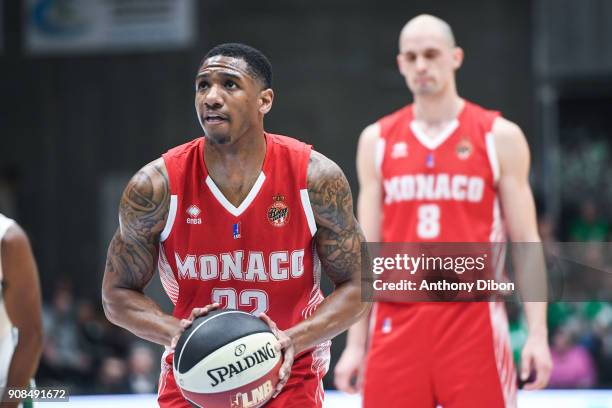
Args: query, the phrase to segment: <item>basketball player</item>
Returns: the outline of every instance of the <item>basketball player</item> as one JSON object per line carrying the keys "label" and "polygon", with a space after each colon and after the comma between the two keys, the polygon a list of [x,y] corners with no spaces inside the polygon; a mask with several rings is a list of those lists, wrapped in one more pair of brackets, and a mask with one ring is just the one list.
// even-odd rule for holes
{"label": "basketball player", "polygon": [[[330,339],[345,330],[369,308],[359,301],[360,245],[363,236],[353,215],[351,194],[347,180],[337,165],[302,142],[264,131],[263,119],[272,107],[274,96],[270,63],[260,51],[241,44],[224,44],[214,48],[203,58],[195,80],[195,108],[205,136],[172,149],[137,173],[124,191],[119,210],[120,226],[110,244],[103,285],[103,303],[108,319],[143,338],[169,347],[163,358],[158,401],[161,407],[190,407],[175,384],[172,371],[172,348],[178,337],[194,318],[217,307],[232,307],[259,315],[272,327],[282,346],[284,362],[280,372],[281,381],[275,392],[283,391],[268,404],[273,407],[321,407],[323,396],[321,380],[328,366]],[[143,295],[143,290],[152,277],[158,264],[163,286],[176,307],[172,316],[164,314],[154,302]],[[325,300],[319,288],[320,277],[319,262],[336,288]]]}
{"label": "basketball player", "polygon": [[[2,296],[0,300],[0,387],[3,397],[2,401],[9,401],[8,389],[19,390],[27,390],[37,369],[42,347],[43,335],[41,309],[41,299],[37,268],[26,233],[13,221],[0,213],[0,280],[2,288]],[[9,402],[2,402],[1,407],[15,407],[19,404],[11,398]]]}
{"label": "basketball player", "polygon": [[[447,23],[433,16],[421,15],[408,22],[400,33],[397,63],[415,102],[389,115],[364,129],[359,142],[357,160],[360,188],[358,214],[368,241],[395,242],[478,242],[503,241],[505,224],[510,240],[520,242],[539,242],[532,194],[528,182],[529,152],[525,137],[517,125],[460,97],[456,90],[455,73],[463,61],[463,51],[455,45],[453,34]],[[511,407],[516,405],[516,382],[503,305],[485,302],[441,303],[377,303],[372,312],[371,336],[366,358],[367,323],[365,318],[350,328],[345,351],[335,369],[336,387],[347,392],[356,392],[361,388],[360,371],[365,362],[366,370],[363,382],[364,407],[436,407],[439,403],[443,408]],[[521,374],[524,381],[534,370],[537,378],[524,388],[535,389],[545,387],[552,365],[546,336],[546,303],[524,303],[529,329],[529,336],[522,351]],[[429,195],[411,194],[410,185],[418,179],[432,178],[434,191],[443,191],[444,184],[448,186],[448,197],[437,199]],[[467,191],[473,183],[477,187],[467,200]]]}

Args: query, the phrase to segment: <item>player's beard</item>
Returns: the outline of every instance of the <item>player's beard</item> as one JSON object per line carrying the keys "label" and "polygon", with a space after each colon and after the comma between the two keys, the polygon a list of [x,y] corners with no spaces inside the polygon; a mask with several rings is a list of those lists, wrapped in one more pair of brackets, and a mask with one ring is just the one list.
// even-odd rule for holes
{"label": "player's beard", "polygon": [[207,140],[208,141],[214,144],[224,145],[229,143],[231,141],[231,137],[227,134],[226,133],[208,132],[205,129],[205,136]]}

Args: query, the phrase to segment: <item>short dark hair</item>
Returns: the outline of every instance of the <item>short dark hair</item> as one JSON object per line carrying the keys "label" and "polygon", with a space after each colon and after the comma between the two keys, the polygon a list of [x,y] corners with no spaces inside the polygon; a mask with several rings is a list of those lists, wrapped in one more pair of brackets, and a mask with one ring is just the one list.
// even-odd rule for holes
{"label": "short dark hair", "polygon": [[243,59],[247,64],[249,72],[254,78],[262,82],[265,88],[272,88],[272,67],[267,57],[260,51],[250,46],[240,43],[225,43],[213,47],[203,58],[200,63],[200,68],[206,60],[215,56],[223,56]]}

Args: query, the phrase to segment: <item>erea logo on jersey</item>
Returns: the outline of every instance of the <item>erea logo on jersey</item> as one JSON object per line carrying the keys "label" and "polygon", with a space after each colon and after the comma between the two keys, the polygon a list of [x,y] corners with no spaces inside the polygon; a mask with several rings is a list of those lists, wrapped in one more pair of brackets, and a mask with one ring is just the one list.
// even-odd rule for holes
{"label": "erea logo on jersey", "polygon": [[201,214],[201,210],[196,205],[192,205],[187,208],[186,212],[189,217],[186,219],[187,224],[202,224],[202,219],[197,217]]}
{"label": "erea logo on jersey", "polygon": [[267,217],[269,221],[273,226],[277,227],[281,227],[287,224],[289,220],[290,216],[289,208],[284,202],[284,196],[280,195],[275,195],[273,198],[274,203],[268,208],[267,213]]}

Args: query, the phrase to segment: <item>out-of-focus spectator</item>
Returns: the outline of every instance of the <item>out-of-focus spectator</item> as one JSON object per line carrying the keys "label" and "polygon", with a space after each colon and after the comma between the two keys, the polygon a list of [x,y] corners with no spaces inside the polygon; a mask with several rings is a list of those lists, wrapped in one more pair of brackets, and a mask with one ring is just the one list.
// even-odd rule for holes
{"label": "out-of-focus spectator", "polygon": [[596,383],[597,376],[594,363],[591,356],[585,347],[577,344],[575,331],[568,325],[564,325],[557,328],[553,335],[551,351],[553,366],[549,384],[549,388],[586,388],[593,387]]}
{"label": "out-of-focus spectator", "polygon": [[130,393],[130,390],[127,381],[128,370],[125,361],[117,357],[105,357],[102,361],[97,377],[96,392],[103,394],[123,394]]}
{"label": "out-of-focus spectator", "polygon": [[158,371],[155,362],[154,354],[149,346],[141,343],[133,343],[128,360],[129,370],[129,376],[128,380],[131,393],[153,393],[156,391],[158,376]]}
{"label": "out-of-focus spectator", "polygon": [[84,376],[92,372],[92,358],[83,349],[77,324],[75,307],[71,287],[65,282],[60,282],[55,290],[51,306],[45,305],[43,309],[43,322],[45,327],[46,339],[43,349],[43,353],[41,361],[41,370],[43,375],[50,383],[59,383],[78,388],[84,380]]}
{"label": "out-of-focus spectator", "polygon": [[582,203],[580,210],[580,217],[570,226],[570,241],[606,241],[609,233],[609,226],[606,220],[598,215],[596,204],[592,200],[588,199]]}

